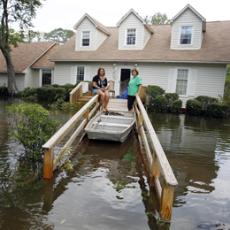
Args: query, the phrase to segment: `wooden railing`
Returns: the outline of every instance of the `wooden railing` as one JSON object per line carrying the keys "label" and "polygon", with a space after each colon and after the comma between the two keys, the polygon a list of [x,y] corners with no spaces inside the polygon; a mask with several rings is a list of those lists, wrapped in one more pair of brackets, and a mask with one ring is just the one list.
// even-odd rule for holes
{"label": "wooden railing", "polygon": [[[76,114],[72,117],[53,135],[43,146],[44,159],[43,172],[43,177],[46,179],[51,179],[53,176],[53,171],[58,167],[60,162],[63,157],[65,152],[72,144],[76,139],[76,138],[82,131],[90,119],[98,109],[99,107],[98,99],[98,95],[96,95],[88,101]],[[58,145],[67,135],[71,135],[68,139],[68,140],[62,148],[56,153],[54,158],[54,147]]]}
{"label": "wooden railing", "polygon": [[178,183],[176,179],[162,147],[157,136],[147,113],[138,94],[136,97],[137,104],[135,106],[136,118],[136,124],[138,133],[138,137],[141,145],[143,148],[145,154],[147,166],[147,170],[149,174],[150,183],[155,186],[160,205],[160,215],[163,221],[170,221],[172,212],[172,208],[174,196],[174,191],[175,187]]}
{"label": "wooden railing", "polygon": [[72,104],[77,102],[80,97],[82,97],[83,93],[82,86],[82,82],[80,82],[70,93],[70,103]]}

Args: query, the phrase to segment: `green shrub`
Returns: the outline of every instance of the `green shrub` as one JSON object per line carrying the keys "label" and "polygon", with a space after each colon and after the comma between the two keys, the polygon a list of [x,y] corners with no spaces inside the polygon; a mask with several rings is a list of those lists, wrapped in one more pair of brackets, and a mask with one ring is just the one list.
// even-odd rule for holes
{"label": "green shrub", "polygon": [[209,105],[214,103],[218,103],[218,99],[216,98],[205,96],[199,96],[194,99],[198,101],[201,103],[201,104],[203,112],[204,111],[206,111],[208,106]]}
{"label": "green shrub", "polygon": [[157,96],[154,100],[153,98],[152,105],[152,109],[157,112],[167,112],[168,110],[168,102],[164,95],[161,95]]}
{"label": "green shrub", "polygon": [[226,105],[218,103],[214,104],[212,104],[208,105],[207,110],[207,115],[215,118],[223,118],[227,116],[228,107]]}
{"label": "green shrub", "polygon": [[201,115],[202,113],[202,105],[200,101],[193,99],[191,99],[187,101],[186,106],[186,110],[189,115]]}
{"label": "green shrub", "polygon": [[37,98],[39,102],[44,102],[48,104],[52,103],[56,101],[60,98],[63,98],[64,100],[65,94],[65,89],[60,87],[46,86],[45,87],[37,88]]}
{"label": "green shrub", "polygon": [[37,102],[37,88],[33,88],[27,87],[29,88],[26,88],[21,92],[18,93],[18,96],[23,98],[24,100],[33,102]]}
{"label": "green shrub", "polygon": [[176,93],[166,93],[165,95],[166,99],[170,102],[173,102],[179,99],[179,95]]}
{"label": "green shrub", "polygon": [[149,85],[146,90],[146,93],[153,99],[157,97],[158,96],[163,95],[165,91],[160,87],[155,85]]}
{"label": "green shrub", "polygon": [[41,105],[29,103],[23,103],[19,104],[14,104],[9,107],[9,112],[13,115],[13,120],[12,124],[14,132],[14,137],[24,146],[25,150],[26,157],[27,157],[33,161],[37,162],[42,160],[42,146],[51,136],[55,131],[57,126],[57,122],[51,119],[47,110],[42,107]]}
{"label": "green shrub", "polygon": [[230,79],[228,80],[226,80],[225,84],[224,97],[224,101],[230,108]]}
{"label": "green shrub", "polygon": [[181,110],[182,105],[182,101],[178,99],[178,100],[173,101],[172,105],[170,109],[171,112],[174,113],[179,113]]}

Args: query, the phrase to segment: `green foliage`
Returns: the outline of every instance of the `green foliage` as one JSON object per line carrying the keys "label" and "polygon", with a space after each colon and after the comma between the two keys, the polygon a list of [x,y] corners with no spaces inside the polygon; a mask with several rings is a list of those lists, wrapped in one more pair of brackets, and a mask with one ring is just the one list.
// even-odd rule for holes
{"label": "green foliage", "polygon": [[224,101],[230,108],[230,75],[229,73],[229,78],[227,78],[225,84],[224,97]]}
{"label": "green foliage", "polygon": [[171,108],[171,112],[174,113],[180,113],[180,111],[182,107],[182,101],[180,100],[177,100],[173,101]]}
{"label": "green foliage", "polygon": [[199,96],[194,99],[198,101],[201,103],[202,109],[202,110],[206,111],[204,110],[207,110],[208,105],[215,103],[218,103],[218,99],[216,98],[205,96]]}
{"label": "green foliage", "polygon": [[228,106],[227,106],[223,104],[217,103],[213,103],[215,104],[211,104],[207,106],[207,115],[215,118],[223,118],[227,116],[228,110]]}
{"label": "green foliage", "polygon": [[24,146],[25,150],[26,156],[33,161],[42,161],[42,146],[51,136],[55,131],[57,126],[57,122],[51,119],[49,115],[48,111],[41,106],[37,104],[25,103],[15,104],[9,107],[9,111],[12,115],[13,119],[12,125],[14,130],[14,137]]}
{"label": "green foliage", "polygon": [[39,102],[44,102],[48,104],[52,103],[56,101],[61,98],[63,98],[64,100],[65,94],[65,89],[61,87],[45,86],[43,87],[37,88],[37,98]]}
{"label": "green foliage", "polygon": [[165,93],[165,92],[161,87],[153,85],[154,86],[148,86],[146,91],[149,99],[149,109],[154,111],[157,112],[168,112],[177,113],[180,111],[182,104],[182,102],[179,98],[178,94],[174,93]]}
{"label": "green foliage", "polygon": [[44,39],[49,41],[53,41],[59,43],[65,43],[68,39],[74,35],[74,32],[71,30],[64,29],[60,28],[56,28],[58,29],[55,29],[49,32],[50,33],[45,33],[44,35]]}
{"label": "green foliage", "polygon": [[164,95],[160,95],[156,97],[153,102],[154,111],[159,112],[167,112],[168,110],[168,102],[165,96]]}
{"label": "green foliage", "polygon": [[58,103],[59,105],[61,101],[69,101],[69,95],[70,91],[74,88],[74,85],[68,84],[61,86],[58,85],[46,86],[38,88],[27,88],[23,91],[19,93],[19,97],[20,96],[25,100],[27,101],[38,102],[49,104],[56,103],[59,99],[59,103]]}
{"label": "green foliage", "polygon": [[169,20],[167,15],[163,13],[158,12],[156,13],[152,16],[146,16],[145,18],[145,22],[149,24],[169,24],[170,22],[170,20]]}
{"label": "green foliage", "polygon": [[193,115],[197,116],[202,114],[202,103],[200,101],[192,99],[191,99],[187,101],[186,106],[186,110],[187,114],[192,115]]}
{"label": "green foliage", "polygon": [[161,87],[154,85],[149,85],[146,90],[146,92],[152,99],[156,98],[156,97],[164,94],[165,92]]}
{"label": "green foliage", "polygon": [[11,44],[15,46],[18,46],[16,45],[20,42],[23,42],[23,37],[21,33],[17,32],[13,29],[9,29],[9,44]]}

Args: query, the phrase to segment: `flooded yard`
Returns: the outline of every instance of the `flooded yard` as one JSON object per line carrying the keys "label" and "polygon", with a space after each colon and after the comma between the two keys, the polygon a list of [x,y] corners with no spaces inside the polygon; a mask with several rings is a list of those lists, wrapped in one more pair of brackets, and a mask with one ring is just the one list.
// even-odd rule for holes
{"label": "flooded yard", "polygon": [[[163,229],[179,230],[208,229],[229,229],[230,203],[229,189],[230,185],[230,121],[198,118],[173,115],[151,114],[151,119],[178,181],[179,185],[176,190],[172,221],[170,225],[161,224],[157,219],[158,215],[156,211],[157,204],[155,195],[149,192],[140,159],[137,140],[133,132],[125,143],[97,142],[85,139],[81,145],[72,149],[75,153],[72,159],[73,171],[62,170],[55,174],[55,178],[51,181],[36,180],[30,181],[20,158],[23,149],[10,135],[9,119],[5,110],[7,103],[0,102],[0,229],[29,229],[98,230],[120,230],[127,229],[134,230]],[[66,119],[69,116],[60,115],[61,120]]]}

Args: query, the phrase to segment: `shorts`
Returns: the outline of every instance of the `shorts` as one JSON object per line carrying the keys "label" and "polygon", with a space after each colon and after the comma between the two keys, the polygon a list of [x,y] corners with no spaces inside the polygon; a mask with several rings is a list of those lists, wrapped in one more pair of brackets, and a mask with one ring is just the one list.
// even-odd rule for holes
{"label": "shorts", "polygon": [[94,95],[98,93],[98,89],[94,88],[93,87],[92,91]]}
{"label": "shorts", "polygon": [[128,99],[127,104],[129,112],[131,110],[132,110],[134,102],[135,102],[136,96],[129,96],[128,94]]}

